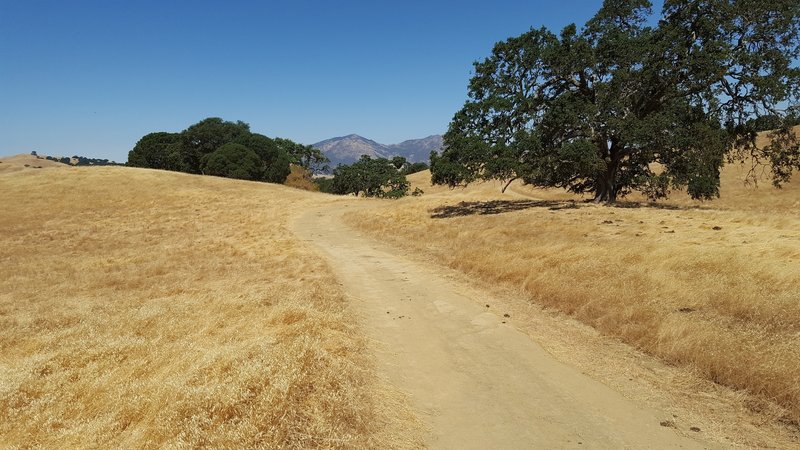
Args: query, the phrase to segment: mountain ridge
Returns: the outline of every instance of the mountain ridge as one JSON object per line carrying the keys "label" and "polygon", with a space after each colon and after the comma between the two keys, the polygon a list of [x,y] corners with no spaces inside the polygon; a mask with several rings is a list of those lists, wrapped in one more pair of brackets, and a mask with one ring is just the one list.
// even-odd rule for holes
{"label": "mountain ridge", "polygon": [[429,162],[430,151],[440,151],[442,144],[442,136],[437,134],[432,135],[422,138],[406,140],[396,144],[383,144],[356,134],[348,134],[348,135],[330,138],[311,145],[320,150],[329,158],[331,167],[335,167],[339,164],[351,164],[359,159],[363,154],[375,158],[391,158],[395,156],[405,157],[410,162]]}

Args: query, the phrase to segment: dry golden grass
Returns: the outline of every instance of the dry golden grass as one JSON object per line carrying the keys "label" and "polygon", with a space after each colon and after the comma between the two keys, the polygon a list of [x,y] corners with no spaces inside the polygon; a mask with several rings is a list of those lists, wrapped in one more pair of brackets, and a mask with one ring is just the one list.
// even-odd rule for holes
{"label": "dry golden grass", "polygon": [[406,447],[418,445],[412,426],[400,435],[410,416],[400,400],[375,378],[362,334],[326,264],[287,230],[286,223],[292,212],[315,200],[310,194],[279,186],[128,168],[64,168],[0,173],[0,405],[0,446],[15,448],[132,447],[301,448]]}
{"label": "dry golden grass", "polygon": [[290,165],[290,173],[284,183],[284,185],[295,188],[309,191],[318,192],[320,187],[312,181],[311,173],[307,170],[300,166],[294,165]]}
{"label": "dry golden grass", "polygon": [[31,171],[44,168],[59,167],[67,167],[66,165],[59,162],[48,160],[42,157],[38,157],[28,154],[20,154],[0,159],[0,174],[21,171]]}
{"label": "dry golden grass", "polygon": [[722,201],[703,204],[677,198],[658,207],[630,202],[615,208],[583,203],[580,199],[562,191],[513,186],[510,193],[500,195],[500,183],[484,183],[464,189],[430,188],[428,172],[409,177],[427,193],[419,198],[407,198],[387,206],[349,214],[347,221],[379,238],[413,251],[486,282],[516,290],[536,304],[565,312],[605,333],[672,363],[689,369],[716,382],[752,393],[754,409],[764,400],[782,406],[784,421],[800,422],[800,218],[797,214],[800,191],[797,180],[779,191],[763,182],[758,189],[742,186],[738,168],[727,168],[723,175]]}

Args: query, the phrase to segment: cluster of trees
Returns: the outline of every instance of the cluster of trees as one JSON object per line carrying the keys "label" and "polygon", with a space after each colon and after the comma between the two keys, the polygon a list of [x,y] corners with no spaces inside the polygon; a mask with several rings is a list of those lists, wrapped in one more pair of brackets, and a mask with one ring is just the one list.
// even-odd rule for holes
{"label": "cluster of trees", "polygon": [[[403,157],[395,157],[391,160],[384,158],[372,158],[367,155],[362,155],[360,160],[350,165],[339,165],[333,172],[333,178],[326,179],[322,178],[317,180],[321,191],[341,195],[353,194],[357,196],[388,198],[398,198],[408,194],[409,186],[406,175],[428,169],[427,164],[421,162],[410,163]],[[419,195],[422,191],[414,190],[415,195]]]}
{"label": "cluster of trees", "polygon": [[392,158],[392,163],[399,171],[405,175],[408,175],[430,169],[429,166],[426,162],[416,162],[412,163],[407,161],[404,157],[397,156]]}
{"label": "cluster of trees", "polygon": [[768,114],[756,117],[752,119],[748,122],[747,126],[756,132],[761,132],[777,130],[781,128],[792,127],[800,125],[800,110],[796,110],[795,108],[790,108],[784,116],[773,114]]}
{"label": "cluster of trees", "polygon": [[[800,1],[791,0],[665,0],[660,15],[655,17],[649,0],[606,0],[598,12],[579,30],[573,23],[557,34],[541,27],[496,44],[490,57],[475,63],[475,74],[469,83],[469,98],[461,110],[456,113],[444,138],[444,151],[431,155],[432,182],[440,184],[463,185],[479,179],[521,180],[535,186],[564,188],[577,193],[591,193],[596,201],[612,202],[632,191],[640,191],[652,199],[666,198],[671,189],[686,189],[691,198],[710,199],[719,195],[719,172],[725,160],[748,160],[769,166],[776,186],[789,180],[793,171],[800,170],[800,145],[790,126],[797,123],[797,107],[800,96]],[[755,146],[757,130],[776,129],[771,144],[760,149]]]}
{"label": "cluster of trees", "polygon": [[45,159],[52,161],[59,162],[64,164],[71,165],[71,158],[67,157],[60,157],[46,156]]}
{"label": "cluster of trees", "polygon": [[73,162],[67,162],[67,164],[73,164],[77,166],[87,166],[91,165],[96,166],[108,166],[123,165],[103,158],[90,158],[77,155],[73,155],[72,158],[61,158],[61,162],[64,162],[65,159],[69,159]]}
{"label": "cluster of trees", "polygon": [[[107,159],[95,158],[91,158],[75,155],[71,157],[54,157],[49,155],[44,157],[44,159],[69,165],[84,166],[107,166],[122,165]],[[31,155],[36,157],[42,159],[36,151],[32,151]]]}
{"label": "cluster of trees", "polygon": [[[131,166],[219,176],[248,180],[283,183],[290,173],[290,164],[298,165],[308,173],[329,172],[329,161],[319,149],[281,138],[272,138],[251,132],[248,124],[240,121],[234,122],[225,121],[219,118],[207,118],[178,133],[156,132],[143,136],[129,153],[127,165]],[[395,198],[407,195],[409,187],[406,175],[428,169],[428,165],[420,162],[412,163],[401,157],[374,159],[366,155],[352,165],[341,165],[334,169],[332,178],[319,178],[314,180],[321,191],[340,195],[351,194],[373,197]]]}
{"label": "cluster of trees", "polygon": [[328,159],[316,148],[296,143],[288,139],[274,138],[251,132],[248,124],[242,121],[232,122],[216,118],[207,118],[178,133],[156,132],[148,134],[141,138],[129,153],[127,165],[132,166],[220,176],[248,180],[282,183],[290,173],[290,164],[296,164],[310,171],[326,171]]}

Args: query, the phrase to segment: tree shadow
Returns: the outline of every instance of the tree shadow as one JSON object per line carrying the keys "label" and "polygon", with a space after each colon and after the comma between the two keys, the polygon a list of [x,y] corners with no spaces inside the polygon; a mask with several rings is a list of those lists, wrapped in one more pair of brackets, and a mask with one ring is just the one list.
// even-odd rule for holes
{"label": "tree shadow", "polygon": [[652,209],[675,210],[683,210],[696,209],[699,207],[692,205],[680,205],[659,203],[651,201],[647,202],[627,201],[619,201],[609,206],[616,208],[631,209],[648,208]]}
{"label": "tree shadow", "polygon": [[[573,200],[494,200],[490,201],[463,201],[455,205],[443,205],[430,210],[431,218],[438,219],[476,215],[493,215],[523,210],[533,208],[546,208],[550,210],[576,209],[585,204],[594,204],[593,200],[585,200],[581,201]],[[605,205],[611,208],[635,209],[644,208],[668,210],[683,210],[698,209],[698,206],[690,206],[667,204],[651,202],[619,201],[611,205]]]}
{"label": "tree shadow", "polygon": [[574,201],[532,200],[495,200],[491,201],[479,201],[469,202],[463,201],[455,205],[446,205],[437,207],[430,210],[432,219],[441,219],[464,216],[479,215],[493,215],[533,208],[546,208],[550,210],[573,209],[579,208],[579,204]]}

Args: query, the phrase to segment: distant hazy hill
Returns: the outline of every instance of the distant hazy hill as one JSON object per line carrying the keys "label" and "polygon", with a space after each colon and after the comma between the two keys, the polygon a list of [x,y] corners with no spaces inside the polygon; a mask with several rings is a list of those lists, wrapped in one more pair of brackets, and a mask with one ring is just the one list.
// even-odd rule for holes
{"label": "distant hazy hill", "polygon": [[400,143],[389,146],[391,151],[395,155],[404,156],[408,160],[412,162],[429,162],[429,159],[431,151],[440,151],[443,141],[441,135],[432,135],[421,139],[417,139],[407,140]]}
{"label": "distant hazy hill", "polygon": [[312,145],[321,150],[331,161],[331,167],[335,167],[339,164],[350,164],[359,159],[361,155],[368,155],[372,157],[379,157],[390,158],[394,156],[402,156],[411,162],[428,162],[430,152],[442,148],[442,136],[434,135],[420,139],[407,140],[398,144],[386,145],[363,137],[356,134],[352,134],[347,136],[331,138]]}

